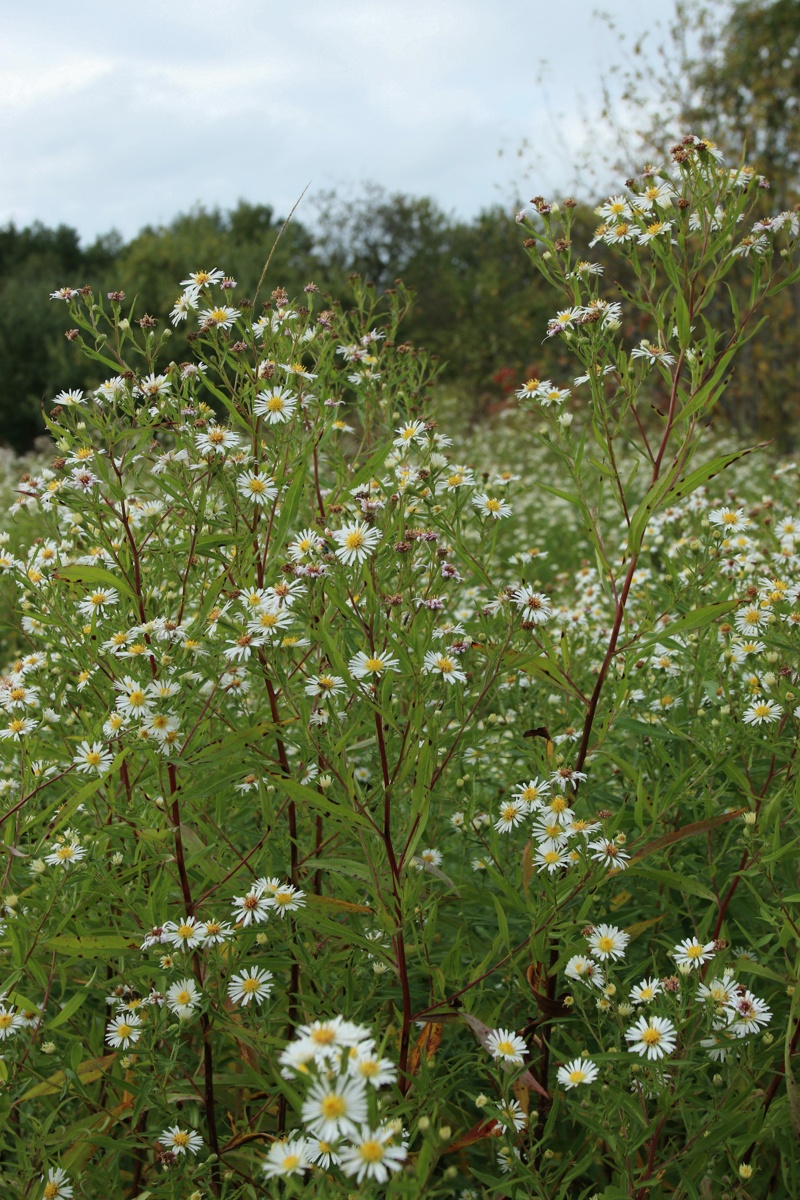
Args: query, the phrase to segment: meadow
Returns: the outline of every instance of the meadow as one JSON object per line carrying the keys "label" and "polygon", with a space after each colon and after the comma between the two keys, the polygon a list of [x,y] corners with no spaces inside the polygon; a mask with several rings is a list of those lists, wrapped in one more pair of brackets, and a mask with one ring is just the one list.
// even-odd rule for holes
{"label": "meadow", "polygon": [[[737,362],[778,294],[797,285],[798,213],[762,214],[763,180],[745,164],[725,165],[714,144],[687,134],[664,166],[647,169],[599,206],[594,242],[624,261],[624,287],[573,238],[572,207],[537,198],[518,218],[522,254],[552,288],[552,315],[540,331],[567,364],[558,379],[527,379],[493,423],[471,427],[425,353],[402,339],[409,294],[353,281],[354,307],[325,308],[315,283],[291,298],[267,268],[251,301],[218,263],[187,263],[171,312],[141,314],[132,298],[52,281],[69,341],[99,372],[95,388],[63,388],[46,411],[54,454],[3,462],[0,568],[7,660],[1,681],[0,1186],[8,1198],[178,1200],[357,1196],[638,1200],[797,1197],[798,919],[800,528],[798,464],[721,436],[713,417]],[[188,330],[186,362],[169,358],[173,329]],[[745,300],[727,284],[733,269],[748,276]]]}

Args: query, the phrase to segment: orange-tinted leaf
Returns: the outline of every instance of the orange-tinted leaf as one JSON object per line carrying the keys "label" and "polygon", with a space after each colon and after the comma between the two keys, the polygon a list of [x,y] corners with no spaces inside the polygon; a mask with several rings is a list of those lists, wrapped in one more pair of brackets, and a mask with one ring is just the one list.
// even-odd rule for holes
{"label": "orange-tinted leaf", "polygon": [[454,1142],[450,1143],[447,1149],[447,1154],[459,1150],[487,1137],[491,1136],[498,1123],[494,1118],[487,1121],[480,1122],[471,1129],[466,1135]]}
{"label": "orange-tinted leaf", "polygon": [[421,1061],[421,1055],[425,1053],[425,1060],[429,1063],[441,1044],[443,1025],[438,1022],[431,1022],[424,1026],[412,1050],[409,1060],[409,1071],[412,1075],[418,1072]]}
{"label": "orange-tinted leaf", "polygon": [[741,816],[747,810],[740,808],[715,817],[692,823],[655,839],[649,843],[631,859],[629,866],[633,866],[658,850],[672,845],[695,835],[709,831]]}

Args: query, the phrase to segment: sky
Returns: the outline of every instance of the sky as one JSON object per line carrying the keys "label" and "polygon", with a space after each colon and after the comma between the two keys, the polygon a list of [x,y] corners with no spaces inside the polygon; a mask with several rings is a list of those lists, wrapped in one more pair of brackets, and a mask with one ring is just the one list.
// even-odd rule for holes
{"label": "sky", "polygon": [[[146,224],[160,225],[195,206],[231,208],[239,199],[270,204],[284,216],[307,185],[309,198],[333,187],[346,195],[368,180],[394,192],[433,196],[445,210],[467,217],[496,202],[511,207],[523,191],[549,193],[571,185],[577,148],[603,135],[598,121],[602,74],[625,54],[589,0],[545,4],[540,0],[181,0],[139,0],[134,4],[73,0],[40,0],[3,7],[0,29],[0,224],[68,223],[87,241],[114,228],[128,239]],[[650,7],[637,0],[612,0],[613,16],[630,43],[649,25]],[[311,213],[306,199],[297,216]]]}

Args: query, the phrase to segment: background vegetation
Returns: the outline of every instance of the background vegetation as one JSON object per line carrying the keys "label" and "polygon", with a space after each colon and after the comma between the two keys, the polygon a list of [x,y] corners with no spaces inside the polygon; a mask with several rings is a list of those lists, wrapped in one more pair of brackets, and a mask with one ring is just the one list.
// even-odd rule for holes
{"label": "background vegetation", "polygon": [[[369,184],[354,198],[330,194],[316,197],[290,224],[275,253],[270,276],[293,294],[312,278],[324,279],[330,301],[352,306],[351,272],[358,272],[382,293],[400,276],[418,295],[402,334],[407,341],[424,344],[439,362],[439,381],[456,386],[469,423],[505,406],[514,388],[529,375],[549,376],[564,366],[562,351],[545,337],[548,307],[546,286],[530,276],[520,247],[524,234],[500,205],[465,221],[441,210],[432,198],[387,193]],[[221,266],[238,280],[237,303],[253,294],[262,268],[284,219],[267,204],[242,201],[231,211],[198,208],[161,227],[146,227],[127,244],[114,232],[85,247],[74,229],[8,226],[0,231],[0,441],[21,452],[44,430],[40,405],[67,384],[84,387],[100,381],[91,363],[79,368],[63,340],[62,314],[43,298],[57,281],[138,295],[137,313],[166,313],[174,301],[167,282],[181,277],[187,262]],[[796,0],[749,0],[712,6],[694,0],[678,6],[672,29],[661,31],[656,59],[648,58],[646,46],[620,49],[620,60],[609,72],[623,75],[623,108],[608,106],[602,118],[612,126],[616,118],[626,167],[663,153],[671,135],[690,127],[718,141],[734,159],[747,147],[749,160],[772,181],[764,212],[792,207],[797,198],[800,121],[800,3]],[[798,430],[796,301],[787,293],[777,304],[761,337],[745,352],[719,410],[734,433],[774,438],[782,451],[794,448]],[[596,221],[588,195],[576,214],[575,232],[583,244]],[[169,342],[170,355],[178,361],[187,354],[182,332]]]}

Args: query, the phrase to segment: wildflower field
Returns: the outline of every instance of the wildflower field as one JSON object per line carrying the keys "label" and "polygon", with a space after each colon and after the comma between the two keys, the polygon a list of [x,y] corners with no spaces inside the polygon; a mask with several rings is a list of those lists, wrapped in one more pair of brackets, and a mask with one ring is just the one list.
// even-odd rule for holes
{"label": "wildflower field", "polygon": [[[56,457],[5,464],[0,581],[6,660],[1,680],[0,1190],[4,1198],[179,1200],[376,1196],[588,1200],[798,1197],[798,818],[800,483],[795,465],[721,439],[710,420],[737,360],[780,290],[796,286],[797,212],[759,215],[765,180],[692,135],[601,206],[596,240],[615,249],[637,286],[621,288],[571,241],[571,205],[536,200],[519,215],[521,251],[553,286],[553,320],[540,332],[563,349],[563,377],[528,381],[494,426],[465,431],[423,351],[402,341],[407,293],[357,284],[355,308],[327,307],[318,286],[244,299],[216,264],[190,264],[172,313],[151,317],[127,298],[54,282],[70,339],[97,367],[95,390],[64,390],[46,412]],[[170,362],[169,335],[186,321],[193,360]],[[750,299],[741,304],[727,277],[746,269]],[[625,335],[632,317],[646,337]]]}

